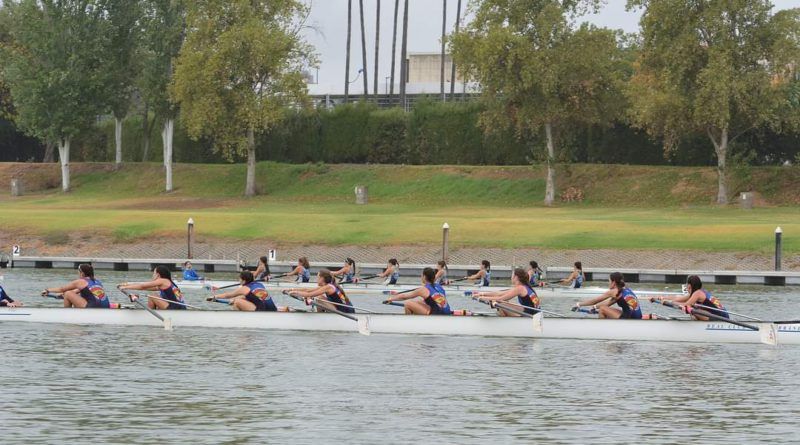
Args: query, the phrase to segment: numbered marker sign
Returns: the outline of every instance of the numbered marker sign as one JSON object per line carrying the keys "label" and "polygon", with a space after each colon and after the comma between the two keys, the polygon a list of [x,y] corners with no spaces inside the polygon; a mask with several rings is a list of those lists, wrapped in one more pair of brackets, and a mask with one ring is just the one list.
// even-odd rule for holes
{"label": "numbered marker sign", "polygon": [[21,254],[21,250],[19,245],[14,245],[12,248],[12,255],[15,257],[19,257]]}
{"label": "numbered marker sign", "polygon": [[277,254],[276,250],[272,249],[271,248],[268,252],[268,256],[270,261],[276,261]]}

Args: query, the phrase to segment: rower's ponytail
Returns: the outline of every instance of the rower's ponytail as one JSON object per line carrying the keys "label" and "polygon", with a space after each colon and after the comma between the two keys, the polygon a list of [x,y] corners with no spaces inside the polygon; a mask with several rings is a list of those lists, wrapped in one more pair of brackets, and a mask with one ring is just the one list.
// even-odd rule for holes
{"label": "rower's ponytail", "polygon": [[310,264],[308,258],[304,256],[304,257],[299,258],[298,262],[306,269],[308,269],[310,268]]}
{"label": "rower's ponytail", "polygon": [[245,285],[252,283],[254,281],[254,277],[252,272],[248,271],[244,271],[240,273],[240,279],[243,280]]}
{"label": "rower's ponytail", "polygon": [[490,271],[491,269],[490,261],[488,260],[482,260],[482,262],[481,262],[485,269],[485,270]]}
{"label": "rower's ponytail", "polygon": [[441,260],[436,263],[441,267],[442,267],[443,270],[448,271],[449,271],[449,269],[446,262],[447,261]]}
{"label": "rower's ponytail", "polygon": [[618,295],[622,290],[622,289],[626,287],[626,283],[624,281],[624,277],[622,273],[618,272],[613,272],[615,273],[610,274],[609,279],[613,282],[614,282],[617,289]]}
{"label": "rower's ponytail", "polygon": [[86,277],[90,279],[94,280],[94,273],[93,266],[87,263],[83,263],[78,266],[79,271]]}
{"label": "rower's ponytail", "polygon": [[435,282],[436,271],[432,268],[430,267],[426,267],[423,271],[422,275],[427,283],[432,284]]}
{"label": "rower's ponytail", "polygon": [[270,275],[270,270],[268,262],[268,258],[267,256],[263,256],[259,258],[261,259],[260,260],[265,267],[265,276],[268,275]]}
{"label": "rower's ponytail", "polygon": [[322,277],[325,284],[330,284],[334,283],[334,278],[329,269],[321,269],[319,272],[319,276]]}

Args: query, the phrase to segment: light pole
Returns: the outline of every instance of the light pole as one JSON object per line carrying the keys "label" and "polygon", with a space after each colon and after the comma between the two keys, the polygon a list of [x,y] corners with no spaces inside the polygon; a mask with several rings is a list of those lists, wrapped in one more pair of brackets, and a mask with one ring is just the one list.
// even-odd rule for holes
{"label": "light pole", "polygon": [[192,244],[193,240],[194,222],[193,218],[190,217],[187,222],[187,259],[192,259]]}
{"label": "light pole", "polygon": [[448,258],[449,238],[449,232],[450,226],[446,221],[442,227],[443,232],[442,251],[442,260],[447,262]]}
{"label": "light pole", "polygon": [[782,266],[781,264],[782,248],[782,230],[780,226],[775,229],[775,271],[780,271]]}

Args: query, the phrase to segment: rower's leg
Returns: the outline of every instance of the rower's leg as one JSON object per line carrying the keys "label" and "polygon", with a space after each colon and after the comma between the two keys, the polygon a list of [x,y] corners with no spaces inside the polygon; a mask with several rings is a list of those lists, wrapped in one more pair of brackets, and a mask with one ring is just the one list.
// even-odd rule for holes
{"label": "rower's leg", "polygon": [[408,315],[412,314],[417,315],[430,315],[430,307],[426,303],[418,301],[409,300],[405,302],[404,306],[405,308],[405,313]]}
{"label": "rower's leg", "polygon": [[621,309],[612,308],[607,306],[603,306],[598,308],[599,318],[618,319],[621,317],[622,313]]}
{"label": "rower's leg", "polygon": [[153,299],[148,297],[148,307],[151,309],[155,309],[164,310],[168,309],[169,305],[169,303],[165,301]]}
{"label": "rower's leg", "polygon": [[243,311],[256,311],[256,307],[253,303],[242,298],[238,298],[234,300],[233,305],[236,310]]}
{"label": "rower's leg", "polygon": [[81,297],[79,293],[75,291],[67,291],[63,293],[64,301],[64,307],[68,308],[72,307],[77,308],[85,308],[88,304],[86,300]]}
{"label": "rower's leg", "polygon": [[521,315],[511,312],[504,310],[506,309],[499,308],[497,309],[498,315],[498,316],[505,317],[518,317]]}

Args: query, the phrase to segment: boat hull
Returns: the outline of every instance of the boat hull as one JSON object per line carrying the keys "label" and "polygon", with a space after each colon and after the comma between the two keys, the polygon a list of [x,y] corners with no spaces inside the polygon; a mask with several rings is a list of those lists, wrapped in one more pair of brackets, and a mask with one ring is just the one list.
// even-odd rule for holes
{"label": "boat hull", "polygon": [[[485,316],[410,316],[395,314],[359,314],[358,318],[366,318],[371,334],[403,334],[537,338],[554,339],[690,342],[709,343],[761,343],[760,332],[727,323],[713,322],[666,320],[605,320],[585,318],[548,318],[543,320],[541,332],[536,330],[532,320],[528,318]],[[256,313],[216,310],[182,310],[178,311],[158,311],[163,316],[170,319],[174,327],[230,328],[299,331],[358,332],[358,323],[335,314],[323,313]],[[162,322],[144,310],[126,309],[0,308],[0,324],[17,322],[56,323],[85,325],[161,326]],[[779,344],[800,344],[800,324],[780,324],[777,335]]]}

